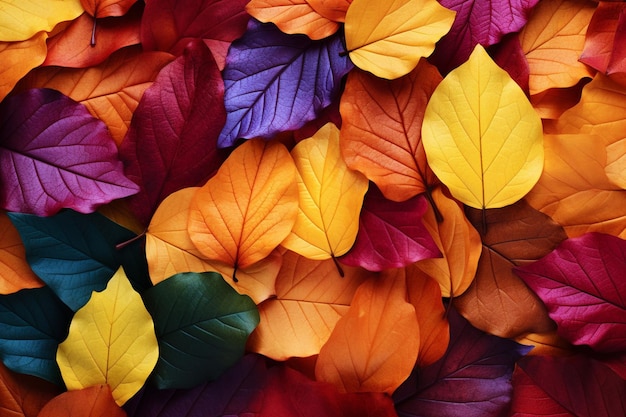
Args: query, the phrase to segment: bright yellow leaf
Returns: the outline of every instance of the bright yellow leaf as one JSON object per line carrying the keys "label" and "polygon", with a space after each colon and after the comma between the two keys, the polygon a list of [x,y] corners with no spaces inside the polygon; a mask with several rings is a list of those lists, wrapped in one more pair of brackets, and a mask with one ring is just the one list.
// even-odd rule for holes
{"label": "bright yellow leaf", "polygon": [[282,242],[282,246],[311,259],[321,260],[344,255],[353,245],[358,231],[360,211],[369,182],[363,174],[349,169],[341,156],[339,144],[339,130],[333,123],[327,123],[311,137],[300,142],[293,148],[292,153],[298,172],[297,178],[299,191],[299,211],[296,222],[290,235]]}
{"label": "bright yellow leaf", "polygon": [[434,92],[426,108],[422,130],[422,140],[430,166],[437,176],[450,190],[453,196],[465,204],[475,208],[497,208],[512,204],[522,198],[538,180],[543,168],[542,124],[523,91],[508,74],[494,63],[482,46],[477,45],[468,61],[448,74]]}
{"label": "bright yellow leaf", "polygon": [[19,42],[0,42],[0,101],[14,88],[15,84],[31,70],[44,62],[47,53],[46,40],[49,35],[45,32],[40,32],[27,40]]}
{"label": "bright yellow leaf", "polygon": [[222,262],[234,267],[235,271],[253,264],[268,256],[290,233],[298,215],[298,188],[296,182],[296,169],[293,161],[285,146],[279,142],[254,139],[247,141],[233,151],[214,176],[202,187],[196,193],[191,203],[188,225],[188,231],[192,242],[205,258]]}
{"label": "bright yellow leaf", "polygon": [[433,51],[437,41],[450,30],[456,13],[442,6],[435,0],[390,0],[386,1],[354,0],[349,7],[345,19],[345,32],[346,46],[351,60],[358,67],[382,78],[395,79],[407,74],[415,68],[420,58],[429,56]]}
{"label": "bright yellow leaf", "polygon": [[53,29],[55,25],[61,22],[74,19],[81,15],[84,11],[82,6],[80,0],[47,0],[43,1],[29,0],[0,0],[0,41],[22,41],[30,38],[38,32],[44,31],[49,32]]}
{"label": "bright yellow leaf", "polygon": [[121,406],[143,386],[156,364],[159,356],[158,345],[152,318],[146,309],[140,296],[132,287],[121,267],[113,276],[105,289],[101,292],[94,292],[87,304],[76,312],[70,326],[68,337],[59,346],[56,359],[68,390],[78,390],[101,384],[108,384],[117,404]]}

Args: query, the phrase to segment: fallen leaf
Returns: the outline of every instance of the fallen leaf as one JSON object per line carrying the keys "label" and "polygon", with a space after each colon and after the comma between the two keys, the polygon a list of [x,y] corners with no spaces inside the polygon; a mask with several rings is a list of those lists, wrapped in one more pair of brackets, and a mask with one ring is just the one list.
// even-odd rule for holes
{"label": "fallen leaf", "polygon": [[626,339],[624,332],[626,325],[626,286],[622,278],[626,260],[626,241],[613,236],[597,233],[589,233],[579,237],[566,240],[552,252],[536,262],[516,268],[515,271],[526,283],[545,303],[551,318],[557,322],[559,335],[576,345],[588,345],[598,352],[613,353],[625,351]]}
{"label": "fallen leaf", "polygon": [[225,371],[243,357],[246,341],[259,322],[259,314],[255,304],[249,297],[237,294],[224,280],[221,275],[213,272],[207,273],[184,273],[176,275],[147,290],[142,296],[148,311],[153,318],[156,335],[159,346],[159,358],[150,379],[159,389],[180,388],[191,388],[204,382],[216,379]]}
{"label": "fallen leaf", "polygon": [[574,86],[583,78],[593,76],[594,72],[591,68],[579,61],[585,40],[586,31],[596,6],[592,3],[582,0],[560,0],[548,2],[539,2],[530,15],[528,23],[521,31],[519,35],[521,44],[527,58],[530,69],[529,87],[531,96],[551,88],[560,88]]}
{"label": "fallen leaf", "polygon": [[386,270],[376,279],[366,281],[357,290],[348,312],[338,321],[327,342],[320,351],[315,370],[316,380],[332,383],[340,392],[384,392],[391,395],[409,375],[417,359],[420,342],[420,334],[415,309],[407,300],[407,289],[402,270]]}
{"label": "fallen leaf", "polygon": [[102,18],[112,16],[124,16],[129,10],[138,0],[80,0],[81,3],[85,11],[95,18]]}
{"label": "fallen leaf", "polygon": [[283,256],[283,263],[276,279],[276,296],[269,299],[259,305],[261,322],[248,341],[248,350],[262,354],[273,359],[283,361],[291,357],[304,357],[319,354],[320,349],[327,341],[338,320],[347,312],[353,296],[359,285],[369,279],[375,279],[373,275],[359,268],[345,267],[345,277],[339,278],[334,262],[330,260],[317,261],[308,259],[288,250]]}
{"label": "fallen leaf", "polygon": [[475,208],[498,208],[514,203],[523,197],[538,180],[543,168],[542,124],[523,91],[508,74],[493,62],[482,46],[478,45],[467,62],[448,74],[435,90],[426,108],[422,130],[422,141],[430,167],[437,176],[450,190],[453,196],[465,204]]}
{"label": "fallen leaf", "polygon": [[0,41],[12,42],[13,41],[23,41],[33,37],[36,33],[44,31],[49,32],[59,23],[68,20],[72,20],[78,17],[84,11],[79,0],[51,0],[44,2],[25,2],[17,0],[3,0],[0,10]]}
{"label": "fallen leaf", "polygon": [[97,385],[108,385],[117,404],[121,406],[141,388],[154,368],[159,355],[158,344],[152,318],[144,306],[141,296],[132,288],[121,267],[113,276],[105,289],[101,292],[94,292],[88,303],[74,314],[67,337],[59,346],[56,356],[67,390],[78,390]]}
{"label": "fallen leaf", "polygon": [[292,229],[298,214],[298,195],[295,165],[285,146],[277,142],[268,142],[258,139],[247,141],[232,152],[215,175],[204,186],[197,190],[191,203],[188,224],[189,237],[200,253],[208,259],[223,262],[234,267],[233,278],[236,282],[236,271],[241,268],[245,268],[265,258],[285,239]]}
{"label": "fallen leaf", "polygon": [[584,47],[580,56],[580,61],[603,73],[610,74],[614,73],[615,68],[620,66],[619,62],[623,59],[623,52],[619,46],[622,42],[624,24],[626,23],[625,8],[622,3],[603,1],[598,3],[589,23],[585,36]]}
{"label": "fallen leaf", "polygon": [[315,11],[328,19],[333,20],[339,22],[345,22],[345,16],[349,7],[353,0],[307,0],[310,5],[312,6]]}
{"label": "fallen leaf", "polygon": [[433,92],[442,79],[438,71],[424,60],[420,61],[416,68],[405,76],[393,81],[384,80],[362,71],[353,71],[348,74],[345,89],[341,97],[340,111],[342,120],[340,145],[344,160],[351,169],[360,171],[380,188],[386,198],[395,201],[403,201],[431,189],[437,180],[427,163],[421,139],[421,128],[425,107]]}
{"label": "fallen leaf", "polygon": [[308,122],[315,119],[322,110],[330,104],[340,91],[342,77],[352,69],[353,65],[347,57],[339,55],[343,48],[341,33],[319,41],[314,41],[303,35],[287,35],[272,24],[264,24],[252,19],[245,35],[234,43],[230,49],[226,66],[223,72],[225,91],[224,99],[227,115],[226,125],[218,138],[218,147],[231,147],[238,138],[271,137],[280,132],[298,129]]}
{"label": "fallen leaf", "polygon": [[71,417],[98,417],[102,416],[113,417],[125,417],[128,415],[117,404],[112,395],[109,385],[95,385],[81,390],[68,391],[54,398],[43,407],[37,417],[56,417],[60,416]]}
{"label": "fallen leaf", "polygon": [[623,189],[626,189],[626,175],[624,174],[626,171],[626,140],[622,139],[622,140],[609,144],[606,148],[607,164],[606,162],[605,173],[610,181]]}
{"label": "fallen leaf", "polygon": [[0,108],[0,160],[5,168],[0,175],[1,190],[0,199],[2,208],[10,211],[25,212],[40,215],[52,215],[65,207],[86,213],[94,211],[100,205],[136,193],[138,187],[124,176],[122,163],[117,159],[117,149],[104,124],[89,114],[85,107],[56,91],[45,89],[33,89],[17,95],[3,101]]}
{"label": "fallen leaf", "polygon": [[498,66],[506,71],[509,75],[520,87],[526,94],[529,90],[529,73],[530,71],[527,59],[522,48],[518,33],[505,35],[499,44],[494,45],[487,49],[488,52]]}
{"label": "fallen leaf", "polygon": [[2,63],[0,69],[0,100],[2,100],[8,95],[18,82],[22,78],[30,71],[43,63],[46,57],[46,40],[48,36],[46,32],[40,32],[31,38],[20,42],[0,42],[0,59]]}
{"label": "fallen leaf", "polygon": [[32,270],[26,259],[25,248],[18,231],[4,212],[0,212],[0,294],[7,294],[14,293],[22,289],[37,288],[41,287],[45,285]]}
{"label": "fallen leaf", "polygon": [[282,242],[282,246],[311,259],[319,260],[338,257],[346,253],[354,244],[359,226],[359,216],[364,197],[368,187],[368,180],[360,173],[350,170],[342,159],[339,144],[339,130],[334,124],[328,123],[313,136],[298,143],[291,152],[297,171],[297,181],[299,193],[299,208],[296,221],[290,233]]}
{"label": "fallen leaf", "polygon": [[0,362],[0,411],[5,415],[9,417],[38,417],[39,412],[46,403],[61,392],[60,388],[43,380],[27,375],[19,374],[12,372]]}
{"label": "fallen leaf", "polygon": [[394,79],[410,73],[417,65],[420,58],[429,56],[435,48],[435,43],[450,30],[456,13],[447,9],[434,0],[393,0],[389,2],[372,2],[365,0],[353,0],[349,7],[345,19],[345,39],[347,51],[351,60],[358,67],[382,78]]}
{"label": "fallen leaf", "polygon": [[531,104],[535,110],[542,119],[558,119],[565,111],[574,106],[580,101],[582,89],[590,79],[582,79],[579,83],[572,87],[564,88],[555,88],[546,90],[530,97]]}

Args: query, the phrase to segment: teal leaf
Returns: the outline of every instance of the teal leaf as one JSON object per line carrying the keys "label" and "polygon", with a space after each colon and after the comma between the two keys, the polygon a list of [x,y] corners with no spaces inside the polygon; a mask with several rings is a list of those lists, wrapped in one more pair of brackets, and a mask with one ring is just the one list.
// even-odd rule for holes
{"label": "teal leaf", "polygon": [[159,389],[174,388],[190,388],[207,381],[214,380],[244,356],[247,338],[258,324],[260,319],[257,307],[250,297],[239,294],[223,280],[222,276],[213,272],[204,273],[185,273],[177,274],[161,282],[143,294],[144,302],[154,321],[156,334],[159,341],[160,356],[152,376],[152,381]]}
{"label": "teal leaf", "polygon": [[63,386],[61,375],[56,360],[56,353],[58,345],[67,335],[73,312],[64,304],[58,298],[47,286],[35,289],[27,289],[8,295],[0,295],[0,357],[7,368],[19,373],[32,375],[42,378],[58,385]]}
{"label": "teal leaf", "polygon": [[98,213],[82,214],[68,210],[50,217],[43,217],[20,213],[8,213],[9,218],[17,229],[25,246],[27,260],[32,270],[75,312],[88,301],[93,291],[102,291],[117,269],[122,265],[136,290],[141,291],[150,286],[146,260],[141,244],[137,241],[118,249],[116,245],[127,242],[137,235]]}

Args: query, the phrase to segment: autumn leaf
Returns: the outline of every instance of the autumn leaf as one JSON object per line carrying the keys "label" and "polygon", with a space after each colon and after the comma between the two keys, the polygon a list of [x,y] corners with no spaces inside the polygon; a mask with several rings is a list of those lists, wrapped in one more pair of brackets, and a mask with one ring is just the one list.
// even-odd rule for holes
{"label": "autumn leaf", "polygon": [[313,8],[316,12],[328,19],[333,20],[339,22],[345,22],[345,16],[349,7],[353,0],[308,0],[308,2]]}
{"label": "autumn leaf", "polygon": [[304,357],[318,354],[321,348],[327,341],[338,320],[347,312],[353,296],[359,285],[374,276],[361,269],[348,267],[344,268],[345,276],[340,280],[335,265],[331,260],[316,261],[305,258],[288,250],[283,256],[283,263],[276,279],[276,296],[260,304],[259,311],[261,318],[260,324],[252,334],[248,342],[248,349],[277,360],[285,360],[290,357]]}
{"label": "autumn leaf", "polygon": [[320,351],[315,370],[317,380],[330,382],[342,392],[384,392],[391,394],[409,375],[417,359],[420,342],[420,334],[415,309],[407,300],[407,289],[402,270],[387,270],[374,280],[368,280],[359,287],[348,311],[337,323],[329,339]]}
{"label": "autumn leaf", "polygon": [[45,32],[40,32],[31,38],[20,42],[0,42],[0,59],[2,63],[0,67],[0,100],[4,99],[11,91],[20,79],[26,75],[29,71],[43,63],[46,57],[46,40],[48,36]]}
{"label": "autumn leaf", "polygon": [[95,18],[100,18],[112,16],[124,16],[136,2],[138,0],[80,0],[81,4],[86,12]]}
{"label": "autumn leaf", "polygon": [[0,363],[0,410],[5,416],[12,417],[37,417],[42,407],[50,400],[61,392],[60,388],[52,384],[38,378],[12,372]]}
{"label": "autumn leaf", "polygon": [[297,181],[299,193],[299,209],[296,221],[291,232],[282,243],[284,247],[309,258],[319,260],[338,257],[346,253],[354,245],[359,225],[359,216],[364,197],[368,187],[368,180],[360,173],[350,170],[342,159],[339,144],[339,131],[334,124],[328,123],[313,136],[298,143],[291,152],[297,169]]}
{"label": "autumn leaf", "polygon": [[387,81],[361,71],[353,71],[348,75],[345,88],[341,98],[340,110],[342,118],[340,146],[344,160],[351,169],[360,171],[380,188],[386,198],[395,201],[404,201],[431,188],[437,181],[427,163],[421,139],[421,128],[425,107],[433,92],[442,79],[438,71],[424,60],[420,61],[416,68],[407,75],[396,80]]}
{"label": "autumn leaf", "polygon": [[257,139],[248,141],[237,148],[221,166],[216,175],[197,191],[191,203],[188,224],[188,231],[192,242],[203,256],[209,259],[223,262],[234,267],[232,278],[236,280],[236,271],[241,268],[245,268],[266,257],[289,235],[298,214],[298,203],[295,165],[285,146],[277,142],[267,142]]}
{"label": "autumn leaf", "polygon": [[63,208],[70,208],[85,213],[93,212],[99,205],[137,193],[137,186],[123,175],[123,167],[117,156],[117,149],[104,124],[90,115],[82,105],[55,91],[47,89],[33,89],[3,101],[0,108],[0,160],[5,168],[0,175],[2,187],[0,194],[1,207],[7,210],[42,215],[53,215]]}
{"label": "autumn leaf", "polygon": [[585,40],[585,35],[587,28],[595,9],[595,5],[584,0],[558,0],[549,2],[539,2],[530,16],[528,23],[520,32],[520,42],[528,60],[530,71],[529,86],[531,96],[551,88],[560,88],[574,86],[581,78],[593,76],[593,70],[579,60]]}
{"label": "autumn leaf", "polygon": [[133,290],[122,267],[113,276],[105,289],[101,292],[94,292],[86,305],[76,312],[72,320],[67,338],[60,344],[56,356],[67,390],[79,390],[95,385],[108,385],[117,404],[121,406],[141,388],[152,371],[159,356],[158,345],[152,318],[147,311],[139,294]]}
{"label": "autumn leaf", "polygon": [[20,236],[17,230],[11,222],[6,213],[0,212],[0,294],[8,294],[16,292],[22,289],[43,287],[44,284],[31,269],[26,259],[25,249]]}
{"label": "autumn leaf", "polygon": [[251,0],[246,6],[246,11],[252,16],[258,20],[265,23],[273,23],[283,32],[290,34],[305,34],[310,38],[316,40],[322,39],[332,35],[339,29],[339,23],[328,18],[317,12],[309,0]]}
{"label": "autumn leaf", "polygon": [[372,2],[365,0],[354,0],[349,7],[345,19],[345,37],[347,52],[356,66],[381,78],[394,79],[410,73],[417,65],[420,58],[429,56],[433,52],[436,42],[449,31],[454,20],[455,12],[447,9],[434,0],[393,0],[389,2]]}
{"label": "autumn leaf", "polygon": [[54,398],[43,407],[37,417],[56,417],[61,415],[68,417],[98,417],[102,416],[115,417],[126,417],[127,415],[118,405],[113,398],[111,390],[108,385],[95,385],[80,390],[68,391]]}
{"label": "autumn leaf", "polygon": [[37,33],[44,31],[49,32],[53,29],[55,25],[61,22],[77,18],[83,11],[80,0],[52,0],[44,2],[25,2],[18,0],[2,0],[0,10],[0,41],[23,41],[29,39]]}

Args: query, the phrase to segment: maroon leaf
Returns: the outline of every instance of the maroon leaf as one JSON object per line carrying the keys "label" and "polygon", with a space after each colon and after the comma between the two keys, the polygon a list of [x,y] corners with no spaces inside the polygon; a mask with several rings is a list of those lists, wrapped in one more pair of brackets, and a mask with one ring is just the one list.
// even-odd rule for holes
{"label": "maroon leaf", "polygon": [[573,344],[586,344],[599,352],[612,353],[626,350],[626,281],[623,274],[626,269],[626,241],[610,235],[595,233],[589,233],[579,237],[566,240],[552,252],[538,261],[522,267],[516,268],[516,272],[546,304],[550,317],[557,322],[559,334]]}
{"label": "maroon leaf", "polygon": [[139,187],[123,176],[123,165],[117,158],[117,148],[104,123],[93,117],[84,106],[54,90],[44,89],[33,89],[4,100],[0,106],[0,200],[1,205],[5,210],[41,215],[53,215],[62,208],[70,208],[83,213],[93,212],[98,206],[136,193]]}
{"label": "maroon leaf", "polygon": [[386,199],[376,186],[370,186],[361,213],[359,223],[359,230],[355,244],[347,255],[341,258],[342,263],[352,266],[360,266],[371,271],[380,271],[391,268],[401,268],[423,259],[429,258],[440,257],[441,253],[436,244],[422,222],[422,217],[426,211],[428,203],[424,197],[420,195],[403,202],[393,202]]}
{"label": "maroon leaf", "polygon": [[200,41],[192,41],[182,55],[162,70],[151,87],[146,90],[134,114],[128,133],[120,147],[120,154],[125,163],[127,176],[142,186],[140,192],[129,200],[130,207],[146,225],[158,204],[170,194],[182,188],[201,185],[212,176],[225,158],[225,154],[216,149],[216,140],[225,122],[225,111],[223,101],[224,88],[220,73],[208,48]]}
{"label": "maroon leaf", "polygon": [[527,356],[520,360],[513,375],[513,385],[514,391],[511,410],[511,416],[575,417],[610,417],[626,415],[626,382],[601,363],[581,355],[566,357],[538,356]]}
{"label": "maroon leaf", "polygon": [[509,340],[486,334],[474,328],[452,308],[449,312],[451,334],[448,350],[440,360],[429,366],[422,368],[416,368],[411,376],[393,395],[399,417],[419,416],[424,417],[435,416],[464,417],[507,416],[512,389],[510,380],[515,362],[530,349]]}

